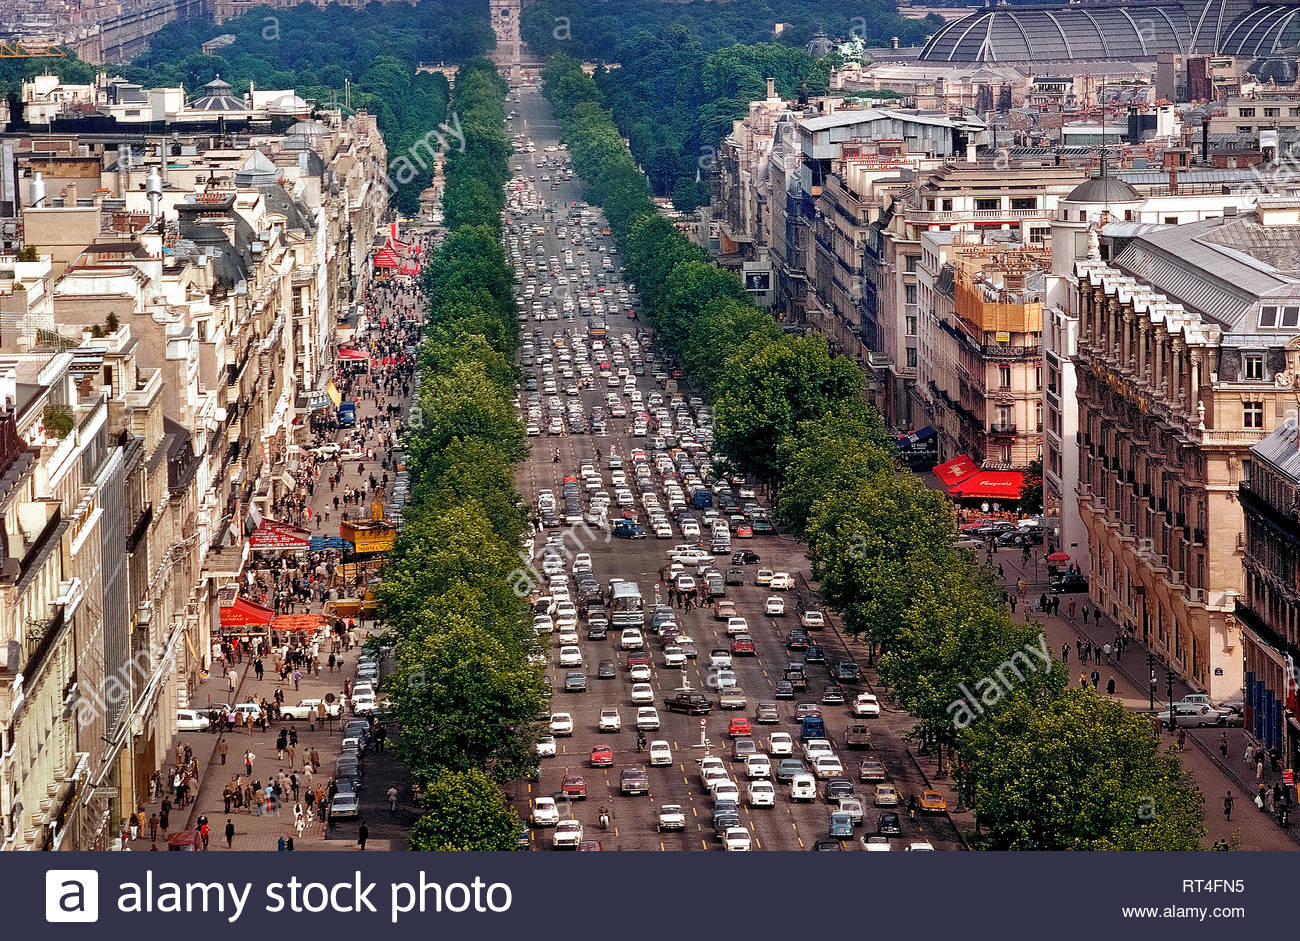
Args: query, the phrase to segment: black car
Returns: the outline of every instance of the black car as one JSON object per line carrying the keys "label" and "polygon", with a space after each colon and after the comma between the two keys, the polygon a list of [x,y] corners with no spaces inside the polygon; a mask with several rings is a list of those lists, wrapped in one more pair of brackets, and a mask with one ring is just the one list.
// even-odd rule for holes
{"label": "black car", "polygon": [[1038,529],[1029,529],[1027,530],[1012,530],[1001,533],[997,539],[998,545],[1006,547],[1017,547],[1042,545],[1044,541],[1043,531]]}
{"label": "black car", "polygon": [[715,814],[713,823],[716,838],[721,840],[729,828],[742,826],[740,815],[734,811],[730,811],[719,814]]}
{"label": "black car", "polygon": [[732,565],[740,565],[755,564],[759,562],[760,558],[759,554],[748,549],[733,551],[731,558]]}
{"label": "black car", "polygon": [[882,835],[891,836],[901,835],[901,830],[900,819],[898,813],[890,811],[886,811],[879,814],[877,828],[877,833]]}
{"label": "black car", "polygon": [[826,659],[823,646],[819,644],[809,643],[804,651],[804,660],[808,663],[824,663]]}
{"label": "black car", "polygon": [[778,699],[794,699],[794,688],[792,683],[786,679],[781,679],[776,681],[774,695]]}
{"label": "black car", "polygon": [[787,636],[786,645],[787,649],[794,650],[803,650],[808,646],[809,640],[808,634],[805,630],[796,628],[790,631]]}
{"label": "black car", "polygon": [[1053,593],[1079,593],[1088,591],[1088,582],[1086,577],[1080,574],[1070,573],[1053,577],[1049,583],[1049,591]]}
{"label": "black car", "polygon": [[599,661],[597,672],[597,679],[615,679],[617,674],[615,661],[608,659]]}
{"label": "black car", "polygon": [[822,704],[843,704],[845,700],[842,690],[839,686],[829,685],[824,690],[821,700]]}
{"label": "black car", "polygon": [[811,848],[811,851],[817,852],[838,851],[843,851],[844,847],[839,840],[827,839],[817,840]]}
{"label": "black car", "polygon": [[853,782],[847,777],[833,777],[826,782],[825,795],[828,802],[837,803],[844,798],[850,798],[854,796]]}
{"label": "black car", "polygon": [[649,781],[647,773],[641,768],[625,768],[620,774],[620,793],[627,795],[634,795],[647,794],[649,790]]}
{"label": "black car", "polygon": [[725,585],[745,585],[745,577],[743,569],[738,566],[732,566],[727,569],[725,577]]}
{"label": "black car", "polygon": [[706,715],[712,712],[713,703],[705,696],[694,693],[682,692],[666,699],[665,704],[670,712],[679,712],[689,715]]}
{"label": "black car", "polygon": [[608,624],[602,621],[596,622],[589,622],[587,630],[587,640],[605,640],[608,635]]}
{"label": "black car", "polygon": [[564,688],[565,692],[585,692],[587,689],[587,680],[585,672],[578,670],[573,670],[566,673],[564,681]]}

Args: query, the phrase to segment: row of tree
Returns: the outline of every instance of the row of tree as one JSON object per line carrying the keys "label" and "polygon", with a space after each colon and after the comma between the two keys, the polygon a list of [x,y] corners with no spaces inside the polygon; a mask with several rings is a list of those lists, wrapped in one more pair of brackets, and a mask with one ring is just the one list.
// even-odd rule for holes
{"label": "row of tree", "polygon": [[959,786],[977,814],[988,847],[1004,849],[1190,849],[1203,835],[1200,797],[1161,744],[1150,722],[1087,690],[1069,690],[1066,670],[1054,660],[1039,627],[1012,619],[992,578],[971,553],[953,547],[954,515],[948,500],[898,464],[882,422],[864,402],[865,377],[856,363],[829,355],[824,338],[790,336],[751,303],[737,275],[720,269],[658,213],[594,83],[571,58],[555,57],[544,72],[544,88],[564,126],[568,144],[592,200],[602,204],[645,305],[645,318],[694,380],[715,402],[716,441],[731,467],[756,478],[776,494],[780,521],[805,543],[823,600],[840,613],[845,631],[880,650],[879,674],[917,723],[915,734],[928,748],[956,749]]}
{"label": "row of tree", "polygon": [[427,811],[412,830],[412,848],[428,850],[513,850],[520,824],[500,786],[535,766],[536,717],[543,708],[543,674],[527,657],[535,641],[529,607],[512,589],[527,516],[515,486],[515,464],[527,455],[526,439],[515,410],[517,327],[511,272],[499,237],[509,150],[504,134],[505,84],[487,59],[472,59],[457,71],[451,106],[462,122],[467,146],[447,154],[444,201],[449,233],[428,262],[421,285],[429,301],[426,336],[419,355],[420,379],[405,440],[412,492],[379,594],[380,616],[396,630],[396,668],[389,682],[401,757],[426,796]]}

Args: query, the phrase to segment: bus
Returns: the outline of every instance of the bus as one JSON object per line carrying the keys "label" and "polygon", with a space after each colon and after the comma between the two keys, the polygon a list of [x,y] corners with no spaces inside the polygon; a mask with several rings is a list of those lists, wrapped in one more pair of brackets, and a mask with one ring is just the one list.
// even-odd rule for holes
{"label": "bus", "polygon": [[644,623],[644,614],[643,601],[639,587],[634,581],[618,580],[613,584],[612,617],[612,623],[616,628],[631,627],[641,627]]}

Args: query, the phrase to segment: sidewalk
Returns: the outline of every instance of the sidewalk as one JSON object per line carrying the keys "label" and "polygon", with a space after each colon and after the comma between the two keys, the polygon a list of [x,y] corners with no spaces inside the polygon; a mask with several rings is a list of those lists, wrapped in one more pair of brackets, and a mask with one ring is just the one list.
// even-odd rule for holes
{"label": "sidewalk", "polygon": [[[1300,835],[1295,827],[1284,831],[1271,815],[1257,811],[1252,802],[1257,788],[1253,761],[1248,767],[1243,758],[1247,743],[1256,741],[1241,727],[1227,728],[1228,760],[1220,758],[1221,728],[1186,729],[1186,742],[1182,758],[1184,768],[1192,775],[1205,800],[1206,848],[1218,840],[1238,836],[1244,850],[1293,850],[1300,847]],[[1149,648],[1138,639],[1127,644],[1123,659],[1082,666],[1077,658],[1076,641],[1081,638],[1100,645],[1114,640],[1119,625],[1103,613],[1100,625],[1091,617],[1085,626],[1080,615],[1072,621],[1065,612],[1072,597],[1082,606],[1086,595],[1062,595],[1062,613],[1058,616],[1030,610],[1017,600],[1016,618],[1042,624],[1053,656],[1059,658],[1063,644],[1069,644],[1068,670],[1073,684],[1079,672],[1099,671],[1102,695],[1111,676],[1116,681],[1116,697],[1134,712],[1150,712],[1150,689],[1147,659]],[[1020,549],[1005,548],[995,551],[993,565],[1002,564],[1007,593],[1016,592],[1016,580],[1023,577],[1028,585],[1025,602],[1035,604],[1048,585],[1042,547],[1033,547],[1029,564],[1022,564]],[[1169,704],[1166,672],[1157,654],[1155,662],[1157,681],[1154,709],[1158,712]],[[1223,796],[1231,790],[1235,801],[1232,822],[1225,821],[1222,810]],[[1172,689],[1175,701],[1193,690],[1175,674]],[[1270,786],[1281,777],[1266,768],[1262,782]],[[1163,732],[1162,737],[1167,747],[1176,748],[1176,733]]]}
{"label": "sidewalk", "polygon": [[[400,764],[390,758],[393,740],[382,757],[368,751],[361,793],[362,815],[358,820],[338,822],[323,833],[319,817],[299,835],[296,829],[292,794],[285,793],[278,816],[259,815],[247,807],[225,814],[223,790],[234,776],[244,774],[243,757],[246,750],[253,753],[253,777],[264,783],[280,769],[299,772],[304,794],[308,783],[302,772],[305,754],[316,748],[321,762],[309,785],[328,784],[337,758],[344,716],[312,730],[306,720],[269,722],[265,733],[254,728],[250,735],[241,725],[227,735],[210,732],[181,732],[170,744],[162,774],[169,783],[175,746],[189,744],[199,764],[199,783],[196,798],[183,808],[172,806],[169,834],[196,828],[199,815],[206,814],[210,829],[209,849],[226,851],[225,826],[228,818],[235,826],[233,850],[278,850],[278,840],[293,837],[295,850],[330,851],[358,851],[357,830],[363,819],[373,833],[381,830],[387,838],[371,835],[366,850],[404,849],[406,843],[404,832],[414,818],[408,781]],[[286,705],[332,693],[341,702],[344,679],[354,678],[360,646],[342,653],[342,666],[331,672],[323,663],[319,676],[303,674],[296,690],[292,678],[282,683],[272,667],[273,657],[264,657],[264,679],[257,680],[248,657],[232,666],[240,678],[235,692],[230,692],[225,669],[218,663],[190,700],[193,707],[202,708],[213,702],[271,701],[277,685],[283,685]],[[314,535],[337,533],[337,523],[321,523],[325,510],[334,511],[332,499],[349,486],[365,489],[369,476],[388,449],[375,438],[376,459],[358,473],[356,462],[345,462],[337,490],[331,491],[323,473],[310,499]],[[367,396],[358,400],[358,426],[367,417],[379,417],[392,398]],[[281,729],[295,730],[298,737],[294,760],[277,758],[276,741]],[[392,785],[406,798],[399,803],[399,815],[390,815],[383,796]],[[131,851],[152,851],[148,827],[137,839],[126,843]],[[146,818],[161,811],[162,793],[145,808]],[[296,605],[296,613],[321,613],[322,604]],[[223,766],[216,749],[223,736],[229,749]],[[392,470],[383,496],[387,506],[396,477]],[[158,850],[167,851],[167,839],[160,833],[156,842]],[[339,430],[334,439],[342,443],[351,430]],[[393,824],[399,821],[406,825],[398,833]],[[376,809],[382,805],[382,821]]]}

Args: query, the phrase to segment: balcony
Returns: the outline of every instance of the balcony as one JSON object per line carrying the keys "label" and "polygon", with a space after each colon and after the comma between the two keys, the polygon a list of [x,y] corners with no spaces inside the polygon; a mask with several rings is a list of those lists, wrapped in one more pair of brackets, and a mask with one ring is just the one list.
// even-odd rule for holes
{"label": "balcony", "polygon": [[1031,209],[962,210],[942,211],[912,209],[907,211],[907,221],[919,223],[942,223],[1004,221],[1013,221],[1027,219],[1047,218],[1046,210],[1036,208]]}
{"label": "balcony", "polygon": [[998,344],[986,344],[981,347],[982,354],[988,358],[998,360],[1010,360],[1019,361],[1037,359],[1042,357],[1042,346],[1038,344],[1019,346],[1010,346]]}
{"label": "balcony", "polygon": [[997,436],[1013,436],[1017,434],[1017,427],[1015,423],[1001,422],[995,422],[990,424],[989,429],[989,434]]}

